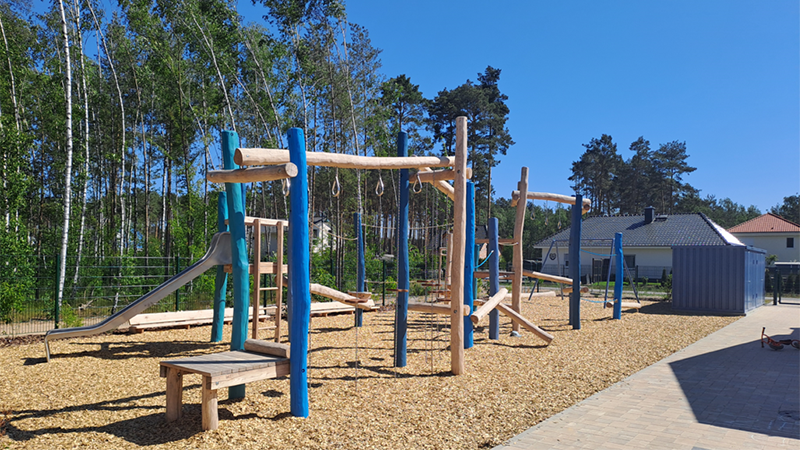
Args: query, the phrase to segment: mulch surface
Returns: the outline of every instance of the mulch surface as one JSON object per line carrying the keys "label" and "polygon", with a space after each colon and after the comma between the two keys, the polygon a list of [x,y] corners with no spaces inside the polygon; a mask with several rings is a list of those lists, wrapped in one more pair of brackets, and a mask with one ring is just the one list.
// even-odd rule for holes
{"label": "mulch surface", "polygon": [[0,344],[0,448],[220,448],[307,449],[490,448],[728,324],[737,318],[672,313],[669,302],[646,302],[639,312],[624,312],[621,321],[610,320],[611,311],[593,303],[582,303],[582,330],[574,331],[568,324],[568,302],[554,297],[523,304],[523,315],[556,337],[549,346],[523,329],[521,337],[510,337],[511,322],[501,315],[501,339],[488,340],[488,318],[476,329],[474,347],[466,351],[467,374],[452,377],[450,369],[448,318],[409,312],[408,365],[397,369],[392,366],[393,311],[365,313],[363,328],[354,329],[352,314],[311,319],[309,374],[310,418],[291,417],[288,377],[249,383],[244,401],[228,402],[226,390],[220,391],[219,430],[203,432],[201,427],[199,375],[185,375],[183,417],[172,424],[165,423],[165,380],[159,377],[158,361],[228,350],[231,327],[226,326],[223,344],[209,343],[210,326],[130,334],[119,333],[51,342],[52,362],[45,363],[44,345],[39,341]]}

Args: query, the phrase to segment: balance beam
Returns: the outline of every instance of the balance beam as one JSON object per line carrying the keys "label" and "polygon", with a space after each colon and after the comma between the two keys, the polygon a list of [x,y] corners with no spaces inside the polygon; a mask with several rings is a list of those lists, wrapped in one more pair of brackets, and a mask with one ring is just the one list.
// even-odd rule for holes
{"label": "balance beam", "polygon": [[571,278],[563,277],[554,275],[546,274],[534,271],[523,271],[523,275],[529,277],[540,279],[553,282],[572,285],[573,282]]}
{"label": "balance beam", "polygon": [[470,315],[470,319],[472,323],[476,325],[487,315],[494,309],[496,308],[499,303],[503,301],[508,294],[508,290],[506,288],[502,288],[494,295],[485,302],[480,308]]}
{"label": "balance beam", "polygon": [[[331,167],[354,169],[419,169],[425,167],[450,167],[454,165],[455,157],[447,157],[424,156],[416,157],[370,157],[324,152],[306,152],[306,162],[308,166]],[[284,164],[290,162],[288,150],[255,148],[239,148],[235,150],[234,161],[240,165],[251,166]]]}
{"label": "balance beam", "polygon": [[310,290],[311,294],[319,295],[361,309],[368,310],[372,310],[372,307],[367,305],[367,299],[361,299],[331,288],[314,283],[310,283]]}
{"label": "balance beam", "polygon": [[253,167],[230,170],[212,170],[207,172],[207,180],[216,183],[243,183],[278,180],[281,179],[294,178],[298,172],[297,166],[290,162],[284,164],[264,167]]}
{"label": "balance beam", "polygon": [[[512,321],[517,323],[523,327],[530,331],[543,340],[548,344],[553,340],[553,336],[546,332],[529,321],[504,303],[499,303],[496,307],[497,310],[509,317]],[[481,300],[476,300],[475,303],[485,303]]]}
{"label": "balance beam", "polygon": [[[451,315],[452,311],[450,305],[442,305],[430,303],[416,302],[408,302],[408,310],[412,311],[436,314],[445,315]],[[466,305],[462,305],[462,315],[466,317],[470,315],[470,308]]]}

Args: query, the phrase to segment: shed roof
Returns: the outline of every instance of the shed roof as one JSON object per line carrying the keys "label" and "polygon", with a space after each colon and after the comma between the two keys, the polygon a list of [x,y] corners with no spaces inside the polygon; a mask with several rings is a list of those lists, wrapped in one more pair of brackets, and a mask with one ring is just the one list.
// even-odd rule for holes
{"label": "shed roof", "polygon": [[[658,215],[650,224],[645,224],[645,219],[643,215],[592,217],[584,219],[581,232],[582,246],[588,247],[592,245],[590,240],[611,240],[617,232],[623,233],[623,245],[627,247],[656,247],[744,245],[702,213],[692,214]],[[569,228],[534,244],[539,247],[548,246],[554,240],[569,240]]]}
{"label": "shed roof", "polygon": [[785,219],[779,215],[768,213],[731,227],[728,231],[732,233],[773,233],[800,232],[800,225]]}

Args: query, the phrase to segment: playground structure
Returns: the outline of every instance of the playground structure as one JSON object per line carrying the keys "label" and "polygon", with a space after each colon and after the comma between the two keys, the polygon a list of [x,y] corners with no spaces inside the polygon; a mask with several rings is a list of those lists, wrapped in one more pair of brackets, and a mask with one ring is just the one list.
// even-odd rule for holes
{"label": "playground structure", "polygon": [[[257,277],[253,297],[253,337],[259,335],[260,293],[271,288],[278,291],[275,319],[276,341],[280,339],[282,286],[288,286],[287,311],[289,326],[288,370],[271,370],[265,375],[257,370],[246,375],[229,376],[221,387],[229,387],[229,399],[244,398],[246,382],[289,374],[291,414],[299,418],[309,416],[307,365],[311,294],[322,295],[360,309],[368,309],[367,300],[370,293],[363,291],[363,244],[359,245],[359,284],[356,292],[345,293],[310,282],[310,258],[307,165],[365,169],[399,169],[398,271],[394,350],[394,367],[405,367],[408,311],[419,311],[450,316],[451,373],[459,375],[465,372],[464,350],[472,346],[473,325],[490,315],[490,338],[497,339],[500,312],[510,317],[515,333],[524,327],[549,344],[554,337],[520,315],[522,276],[546,277],[543,273],[523,271],[521,246],[526,203],[518,201],[513,239],[503,241],[498,238],[496,218],[490,223],[492,252],[488,274],[491,281],[490,297],[486,301],[475,300],[480,307],[474,311],[473,298],[475,236],[474,185],[467,181],[467,119],[459,116],[457,123],[455,157],[407,157],[407,134],[400,132],[397,141],[398,157],[367,157],[306,151],[303,131],[295,127],[288,132],[289,150],[239,148],[238,134],[224,130],[222,138],[224,169],[208,172],[208,180],[225,183],[225,192],[220,197],[219,230],[207,255],[192,266],[148,295],[162,298],[212,266],[217,265],[212,341],[220,341],[224,314],[227,273],[231,274],[234,298],[230,352],[244,352],[251,301],[249,275]],[[442,292],[449,305],[409,302],[408,212],[409,194],[409,169],[417,169],[416,181],[430,183],[453,200],[453,227],[447,250],[447,287]],[[246,217],[241,182],[285,180],[292,208],[288,222]],[[279,236],[288,225],[288,264],[283,264],[283,247],[274,262],[263,262],[260,247],[261,226],[274,226]],[[509,291],[499,288],[499,244],[515,245],[510,306],[502,304]],[[171,419],[175,419],[176,387],[183,373],[201,373],[178,367],[191,361],[174,361],[174,370],[161,373],[167,378]],[[528,192],[527,198],[546,198],[573,205],[573,223],[579,232],[581,216],[586,204],[581,198]],[[92,330],[82,329],[57,330],[53,337],[79,336],[113,329],[112,325],[125,316],[108,318],[109,324]],[[222,354],[218,359],[210,355],[201,362],[209,371],[204,377],[216,377],[213,365],[228,366],[230,355]],[[216,387],[213,394],[204,390],[204,427],[217,427],[209,409],[216,398]],[[246,226],[254,226],[254,264],[248,261]],[[561,277],[561,281],[573,283],[572,296],[580,300],[579,264],[575,264],[579,272],[570,279]],[[528,167],[523,167],[518,192],[527,192]],[[155,302],[140,299],[128,307],[139,312]],[[261,287],[261,274],[274,275],[275,287]],[[580,329],[579,308],[575,319],[570,307],[570,324]],[[219,240],[228,243],[223,252],[215,248]],[[355,229],[360,234],[360,216],[354,215]],[[273,166],[238,168],[242,165],[269,164]],[[357,314],[356,327],[360,326],[361,317]]]}

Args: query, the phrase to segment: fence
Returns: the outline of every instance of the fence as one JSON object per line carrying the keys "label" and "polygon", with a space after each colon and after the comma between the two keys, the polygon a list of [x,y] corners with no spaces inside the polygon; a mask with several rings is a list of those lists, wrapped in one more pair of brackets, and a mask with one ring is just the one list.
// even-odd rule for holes
{"label": "fence", "polygon": [[[56,327],[90,325],[101,321],[153,289],[176,274],[191,261],[180,257],[82,257],[79,266],[77,256],[68,256],[65,261],[66,276],[61,308],[56,308],[58,276],[60,262],[58,256],[20,256],[0,255],[0,337],[28,334],[43,333]],[[212,308],[214,273],[213,269],[180,289],[176,293],[149,308],[146,312],[161,312]]]}
{"label": "fence", "polygon": [[[668,266],[638,266],[629,267],[630,275],[637,283],[643,283],[646,279],[650,282],[660,282],[672,273],[672,267]],[[608,264],[596,259],[593,264],[581,264],[581,271],[582,283],[592,282],[590,283],[606,282],[608,278]],[[569,266],[564,264],[560,264],[546,263],[540,271],[544,273],[566,277],[570,277]],[[612,271],[610,277],[610,281],[615,281],[615,271],[612,266]],[[628,274],[624,274],[627,281]]]}

